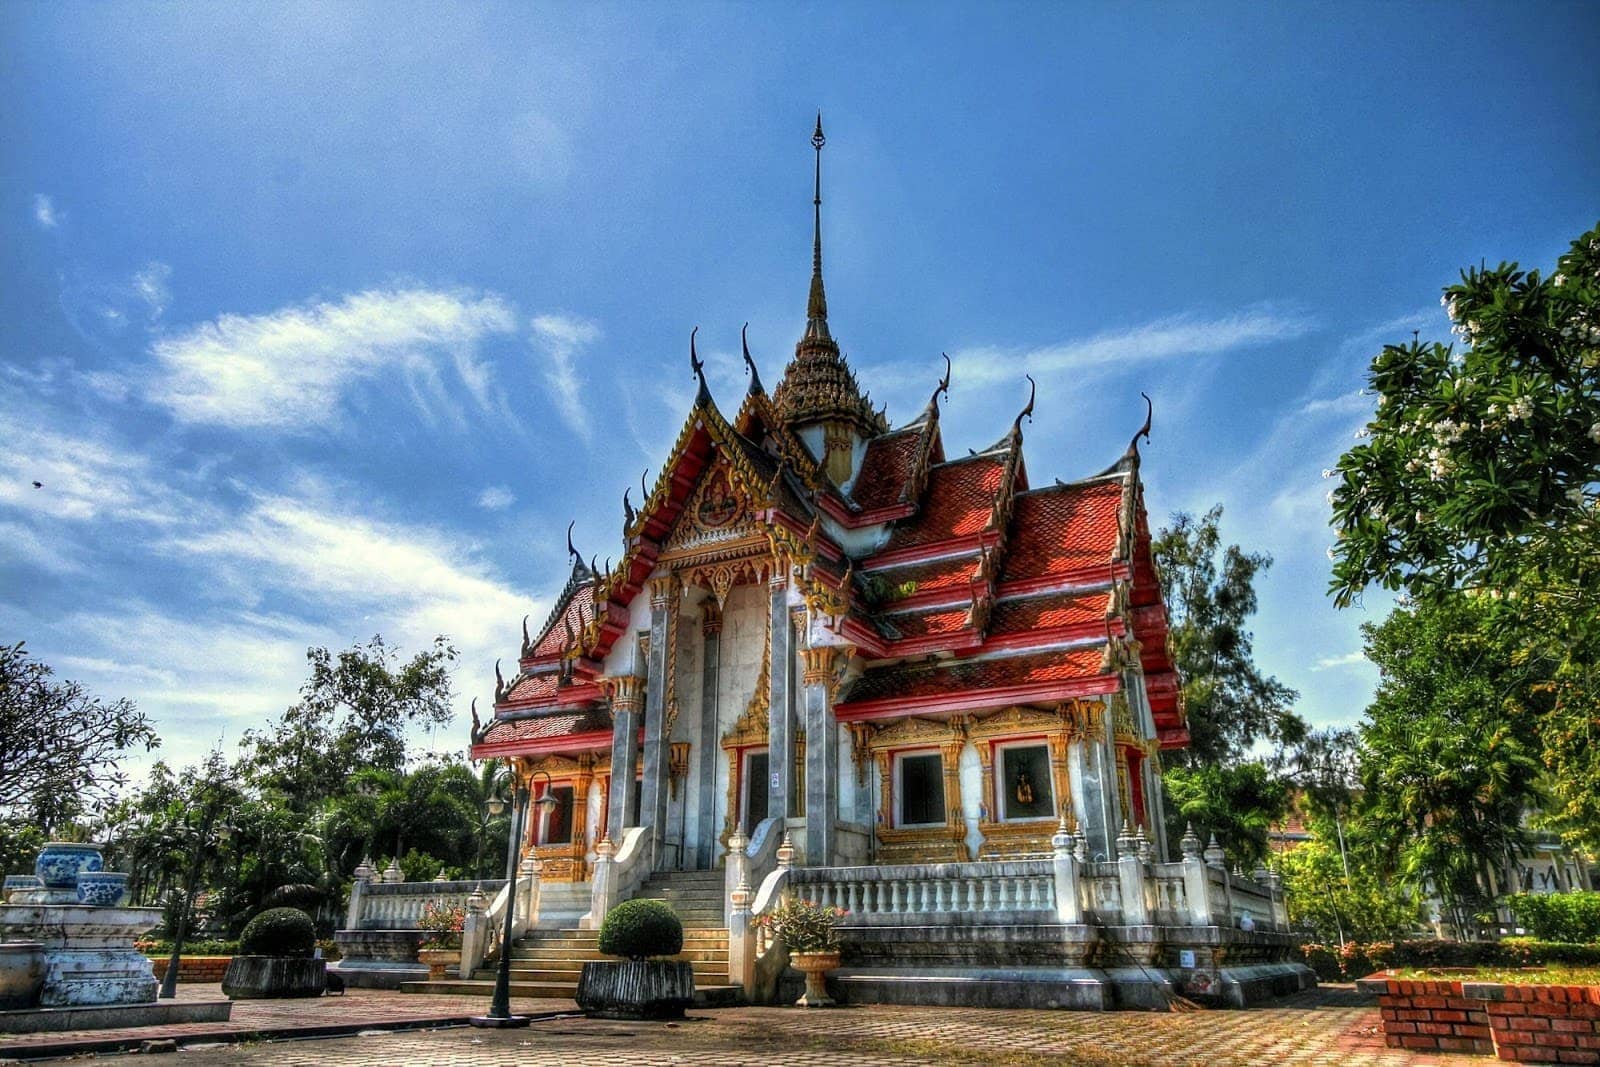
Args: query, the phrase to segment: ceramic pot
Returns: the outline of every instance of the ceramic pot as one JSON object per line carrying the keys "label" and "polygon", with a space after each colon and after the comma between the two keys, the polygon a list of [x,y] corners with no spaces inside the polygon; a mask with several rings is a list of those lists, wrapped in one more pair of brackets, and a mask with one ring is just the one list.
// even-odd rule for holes
{"label": "ceramic pot", "polygon": [[47,889],[71,890],[76,887],[78,876],[81,872],[99,872],[104,868],[100,845],[89,843],[49,842],[40,852],[35,864],[35,874],[40,878]]}
{"label": "ceramic pot", "polygon": [[14,901],[14,894],[43,890],[43,882],[37,875],[7,875],[4,879],[3,890],[6,901],[9,903]]}
{"label": "ceramic pot", "polygon": [[25,1010],[37,1007],[45,976],[45,954],[43,944],[34,941],[0,942],[0,1011]]}
{"label": "ceramic pot", "polygon": [[805,975],[806,991],[796,1002],[796,1006],[815,1007],[835,1006],[835,1001],[827,995],[824,975],[840,966],[841,958],[839,951],[819,952],[791,952],[790,963]]}
{"label": "ceramic pot", "polygon": [[128,874],[117,872],[93,872],[85,871],[78,875],[76,887],[77,898],[80,904],[101,907],[109,907],[118,905],[126,901]]}

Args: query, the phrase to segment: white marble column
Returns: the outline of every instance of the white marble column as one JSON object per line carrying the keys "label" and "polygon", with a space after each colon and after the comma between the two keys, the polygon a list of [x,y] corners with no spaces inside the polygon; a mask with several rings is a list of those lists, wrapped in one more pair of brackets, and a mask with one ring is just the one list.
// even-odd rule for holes
{"label": "white marble column", "polygon": [[717,705],[720,663],[722,616],[715,601],[709,598],[704,606],[702,622],[703,648],[700,720],[696,744],[698,750],[692,757],[699,783],[696,817],[696,851],[694,867],[707,870],[712,866],[713,850],[717,835],[715,820],[717,759],[719,754],[719,738],[717,732]]}
{"label": "white marble column", "polygon": [[806,801],[805,857],[808,866],[828,866],[835,860],[839,793],[839,757],[838,730],[831,708],[835,666],[842,652],[833,646],[803,649],[803,701],[806,729],[805,783]]}
{"label": "white marble column", "polygon": [[634,675],[627,674],[608,679],[614,727],[612,743],[610,789],[608,801],[608,814],[604,836],[615,845],[620,844],[635,785],[633,769],[637,761],[639,718],[644,692],[643,680]]}
{"label": "white marble column", "polygon": [[769,817],[786,818],[794,808],[795,784],[795,723],[793,695],[794,632],[791,626],[788,603],[786,567],[777,566],[769,585],[770,662],[769,733],[768,755],[769,777]]}
{"label": "white marble column", "polygon": [[649,827],[647,856],[651,870],[664,866],[663,845],[667,829],[668,785],[668,744],[665,728],[667,673],[675,667],[668,638],[669,614],[677,609],[678,580],[671,574],[651,581],[651,620],[644,714],[644,734],[640,813],[641,825]]}

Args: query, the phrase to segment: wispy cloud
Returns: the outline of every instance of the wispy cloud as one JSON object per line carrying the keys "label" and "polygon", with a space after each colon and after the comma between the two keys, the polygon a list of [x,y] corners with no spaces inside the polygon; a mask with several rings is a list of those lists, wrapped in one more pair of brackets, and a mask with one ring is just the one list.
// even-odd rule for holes
{"label": "wispy cloud", "polygon": [[37,225],[44,229],[55,229],[59,224],[59,217],[51,197],[45,194],[35,194],[33,201],[33,216]]}
{"label": "wispy cloud", "polygon": [[329,426],[340,417],[342,397],[354,386],[387,372],[400,372],[422,406],[441,391],[439,366],[451,366],[481,406],[489,406],[488,370],[475,356],[477,346],[487,338],[515,331],[515,315],[509,304],[497,294],[415,288],[361,292],[338,300],[287,307],[265,315],[226,315],[196,328],[158,340],[152,350],[164,374],[152,385],[152,396],[184,421],[241,428],[264,428],[293,432]]}
{"label": "wispy cloud", "polygon": [[167,264],[156,261],[152,261],[133,276],[132,283],[134,291],[145,304],[152,320],[159,319],[166,309],[171,299],[169,284],[172,269]]}
{"label": "wispy cloud", "polygon": [[13,397],[0,397],[0,437],[8,446],[0,451],[0,507],[55,520],[86,521],[101,519],[148,522],[166,526],[194,509],[160,478],[148,459],[112,440],[72,434],[44,425],[44,418],[26,418]]}
{"label": "wispy cloud", "polygon": [[1029,349],[988,346],[961,350],[951,355],[962,381],[1012,381],[1022,372],[1038,375],[1074,369],[1084,369],[1218,353],[1301,337],[1316,327],[1309,317],[1260,306],[1213,319],[1188,314],[1165,317],[1130,329],[1103,332],[1092,336]]}
{"label": "wispy cloud", "polygon": [[585,410],[581,395],[582,379],[578,371],[575,356],[600,336],[598,326],[587,320],[566,315],[546,313],[535,317],[531,323],[533,343],[541,354],[541,370],[546,385],[563,421],[586,441],[591,439],[590,413]]}
{"label": "wispy cloud", "polygon": [[1357,651],[1342,655],[1319,658],[1311,668],[1315,672],[1358,665],[1366,663],[1366,658],[1363,652]]}
{"label": "wispy cloud", "polygon": [[494,511],[504,510],[512,505],[516,498],[509,488],[502,485],[485,487],[479,494],[476,502],[478,507],[485,510]]}

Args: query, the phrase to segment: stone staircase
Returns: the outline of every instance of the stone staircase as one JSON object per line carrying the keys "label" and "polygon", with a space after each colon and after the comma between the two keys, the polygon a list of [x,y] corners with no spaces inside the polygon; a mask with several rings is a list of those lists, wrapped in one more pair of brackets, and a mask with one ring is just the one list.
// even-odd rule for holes
{"label": "stone staircase", "polygon": [[[718,871],[658,872],[645,883],[637,897],[668,901],[684,925],[684,950],[673,959],[690,961],[694,973],[697,1007],[727,1006],[736,1003],[737,989],[728,984],[728,937],[723,922],[723,872]],[[511,996],[516,997],[575,998],[579,975],[585,961],[614,959],[598,952],[598,931],[564,929],[539,931],[514,943],[511,956]],[[491,997],[496,973],[493,965],[480,968],[469,977],[403,984],[401,989],[413,993]]]}

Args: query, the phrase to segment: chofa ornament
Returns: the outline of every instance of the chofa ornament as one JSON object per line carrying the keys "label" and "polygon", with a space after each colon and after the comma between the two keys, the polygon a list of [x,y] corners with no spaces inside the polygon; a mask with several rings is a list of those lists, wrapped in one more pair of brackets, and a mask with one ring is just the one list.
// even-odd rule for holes
{"label": "chofa ornament", "polygon": [[91,843],[49,842],[39,853],[35,866],[35,874],[40,878],[46,889],[75,890],[80,872],[96,873],[103,870],[103,860],[100,845]]}

